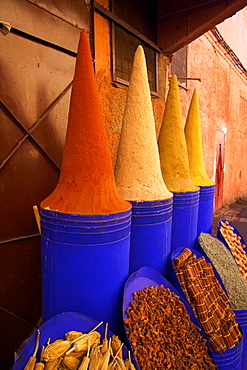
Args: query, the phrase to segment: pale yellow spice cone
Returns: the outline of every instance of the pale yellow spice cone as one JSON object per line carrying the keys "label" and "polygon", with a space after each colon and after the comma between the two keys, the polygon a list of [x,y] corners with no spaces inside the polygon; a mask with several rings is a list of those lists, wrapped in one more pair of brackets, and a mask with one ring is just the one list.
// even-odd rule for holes
{"label": "pale yellow spice cone", "polygon": [[143,48],[140,44],[135,53],[126,104],[124,112],[122,130],[118,150],[115,169],[115,179],[118,191],[124,199],[132,201],[151,201],[168,199],[173,196],[166,187],[161,172],[159,156],[151,98],[148,80],[146,62]]}
{"label": "pale yellow spice cone", "polygon": [[185,128],[185,136],[187,145],[188,157],[189,161],[190,175],[193,182],[196,186],[210,186],[215,184],[209,178],[205,170],[203,159],[203,152],[201,135],[200,118],[199,103],[198,94],[197,90],[194,90],[186,121]]}
{"label": "pale yellow spice cone", "polygon": [[159,149],[161,166],[163,178],[169,191],[174,192],[193,192],[199,189],[193,183],[190,176],[188,156],[183,124],[179,95],[177,78],[174,74],[171,79],[165,107],[164,115],[158,141],[158,145]]}

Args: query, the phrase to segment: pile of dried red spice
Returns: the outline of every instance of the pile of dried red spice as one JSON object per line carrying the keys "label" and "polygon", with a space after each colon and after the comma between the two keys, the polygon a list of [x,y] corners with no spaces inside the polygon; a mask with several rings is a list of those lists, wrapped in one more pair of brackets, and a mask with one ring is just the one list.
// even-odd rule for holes
{"label": "pile of dried red spice", "polygon": [[128,318],[124,320],[126,327],[126,331],[134,353],[139,365],[142,370],[155,369],[192,369],[196,370],[203,369],[217,369],[208,352],[206,341],[201,335],[197,326],[191,322],[190,317],[184,305],[176,294],[161,285],[156,287],[151,286],[134,293],[134,299],[127,310]]}

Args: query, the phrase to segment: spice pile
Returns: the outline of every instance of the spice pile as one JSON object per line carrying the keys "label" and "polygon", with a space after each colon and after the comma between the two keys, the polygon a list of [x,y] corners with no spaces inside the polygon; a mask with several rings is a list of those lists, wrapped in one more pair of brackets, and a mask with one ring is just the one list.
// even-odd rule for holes
{"label": "spice pile", "polygon": [[232,348],[238,344],[242,336],[235,318],[235,316],[229,304],[229,300],[215,276],[211,263],[207,263],[203,256],[198,258],[190,249],[185,248],[183,252],[176,258],[173,261],[174,270],[182,288],[192,307],[194,312],[202,326],[212,350],[218,353],[222,353],[228,348]]}
{"label": "spice pile", "polygon": [[227,294],[230,301],[230,304],[233,310],[247,310],[247,283],[243,277],[240,271],[232,254],[231,253],[220,240],[206,233],[201,233],[198,239],[201,247],[212,263],[214,267],[219,275],[224,285]]}
{"label": "spice pile", "polygon": [[123,345],[118,337],[114,335],[107,339],[107,325],[106,327],[105,336],[101,344],[101,334],[95,330],[101,323],[98,326],[86,334],[76,331],[70,331],[65,334],[63,339],[59,339],[42,347],[39,363],[37,360],[37,354],[39,343],[40,332],[38,331],[37,333],[35,349],[33,354],[29,359],[24,369],[25,370],[108,370],[135,370],[135,368],[131,361],[131,356],[123,361],[122,350]]}
{"label": "spice pile", "polygon": [[241,237],[239,236],[233,231],[234,229],[229,223],[228,221],[223,222],[222,220],[220,223],[220,229],[219,229],[227,244],[231,252],[234,257],[237,264],[241,273],[246,281],[247,281],[247,254],[244,249],[247,246],[241,243]]}
{"label": "spice pile", "polygon": [[126,331],[134,354],[141,369],[146,370],[173,369],[171,370],[186,369],[205,369],[217,369],[209,355],[205,340],[199,332],[199,328],[191,322],[190,317],[184,305],[180,300],[178,296],[162,285],[155,287],[151,286],[134,293],[134,299],[126,311],[128,316],[124,321],[126,325]]}

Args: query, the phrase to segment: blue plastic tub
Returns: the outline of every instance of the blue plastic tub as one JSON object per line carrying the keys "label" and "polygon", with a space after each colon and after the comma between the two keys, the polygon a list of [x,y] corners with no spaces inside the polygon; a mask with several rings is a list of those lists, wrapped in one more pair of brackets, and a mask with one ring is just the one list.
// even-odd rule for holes
{"label": "blue plastic tub", "polygon": [[131,210],[124,212],[105,216],[101,215],[72,215],[41,209],[41,243],[42,265],[42,310],[43,322],[56,315],[68,311],[79,312],[91,317],[96,320],[107,322],[117,336],[123,330],[121,316],[122,295],[125,282],[129,274],[129,253]]}
{"label": "blue plastic tub", "polygon": [[200,190],[199,200],[198,221],[198,236],[199,236],[201,232],[211,234],[212,228],[214,205],[215,185],[210,185],[212,186],[201,186],[199,192]]}
{"label": "blue plastic tub", "polygon": [[[171,257],[171,263],[172,267],[171,276],[171,280],[172,284],[176,287],[177,290],[185,296],[178,280],[173,267],[172,263],[175,258],[180,255],[185,248],[184,247],[182,248],[178,248],[172,252]],[[212,266],[215,276],[219,282],[222,288],[226,294],[227,296],[227,293],[225,289],[225,287],[218,273],[213,264],[207,255],[202,249],[199,251],[195,249],[191,248],[190,249],[192,252],[194,254],[199,258],[203,256],[205,258],[206,262],[210,263]]]}
{"label": "blue plastic tub", "polygon": [[[239,325],[242,330],[243,336],[240,342],[234,347],[227,350],[221,354],[211,351],[213,357],[216,365],[218,369],[223,370],[244,370],[240,368],[242,363],[243,349],[245,340],[244,331],[241,325],[236,318]],[[209,259],[206,254],[202,254],[196,250],[192,248],[190,248],[193,254],[195,254],[199,258],[204,256],[207,262],[210,262],[213,268],[215,275],[223,289],[225,292],[224,286],[214,266]],[[175,273],[174,268],[172,271],[172,281],[174,285],[187,302],[189,303],[183,291]],[[178,248],[172,252],[171,257],[171,263],[175,258],[181,254],[184,248]],[[236,311],[233,312],[236,313]]]}
{"label": "blue plastic tub", "polygon": [[181,247],[195,248],[197,243],[198,212],[199,206],[199,190],[195,192],[173,193],[173,201],[172,224],[171,249],[174,250]]}
{"label": "blue plastic tub", "polygon": [[131,201],[132,207],[131,238],[130,236],[130,274],[144,266],[150,267],[162,274],[166,276],[168,275],[168,266],[170,258],[171,246],[172,209],[173,205],[173,201],[172,198],[160,201],[151,201],[137,202]]}
{"label": "blue plastic tub", "polygon": [[242,365],[241,370],[247,370],[247,310],[234,310],[235,316],[236,314],[236,319],[243,331],[244,338],[243,341],[243,346],[242,361]]}
{"label": "blue plastic tub", "polygon": [[[129,318],[126,311],[134,297],[134,292],[137,292],[150,286],[158,286],[162,285],[166,288],[170,289],[170,291],[175,293],[180,299],[180,300],[184,305],[189,314],[191,320],[197,327],[201,329],[200,333],[205,340],[207,345],[209,354],[213,360],[212,352],[208,344],[205,334],[202,329],[200,324],[193,312],[191,307],[186,299],[184,299],[181,295],[169,281],[160,274],[152,269],[148,267],[142,267],[137,271],[132,274],[128,279],[126,283],[124,288],[123,309],[123,319]],[[126,338],[126,342],[127,346],[131,351],[133,356],[133,352],[127,335],[125,332]],[[136,360],[137,365],[137,369],[140,370],[140,369]]]}
{"label": "blue plastic tub", "polygon": [[[228,245],[228,244],[225,239],[220,230],[221,222],[225,223],[227,221],[225,220],[221,220],[218,222],[218,226],[217,235],[218,239],[227,247],[227,249],[231,251]],[[233,227],[233,232],[238,236],[240,236],[240,242],[244,245],[246,245],[245,241],[241,234],[240,233],[236,228],[236,227],[232,225],[232,224],[228,222],[229,224],[229,226]]]}
{"label": "blue plastic tub", "polygon": [[[91,318],[81,314],[74,312],[69,312],[57,315],[41,325],[39,328],[40,332],[40,342],[39,349],[37,353],[37,358],[39,361],[42,345],[46,345],[49,338],[51,343],[58,339],[63,339],[66,332],[74,330],[76,331],[80,331],[83,333],[87,333],[97,326],[99,322],[94,320]],[[15,362],[12,370],[23,370],[29,358],[33,353],[35,347],[36,337],[36,332],[31,335],[23,349],[18,357]],[[104,339],[105,331],[105,325],[103,324],[96,329],[101,335],[101,340]],[[127,348],[123,345],[123,357],[125,360],[128,356],[128,352]],[[107,332],[107,337],[110,338],[113,334],[110,329]],[[136,365],[134,362],[134,358],[132,356],[132,362]]]}

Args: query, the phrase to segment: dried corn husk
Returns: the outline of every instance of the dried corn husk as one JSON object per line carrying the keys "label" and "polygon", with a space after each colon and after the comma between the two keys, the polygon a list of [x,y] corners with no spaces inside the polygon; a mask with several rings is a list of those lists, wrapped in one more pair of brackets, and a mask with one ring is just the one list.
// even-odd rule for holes
{"label": "dried corn husk", "polygon": [[82,332],[76,331],[70,331],[66,333],[64,337],[66,339],[64,340],[68,340],[72,341],[82,336],[83,334]]}
{"label": "dried corn husk", "polygon": [[[112,364],[113,368],[121,370],[126,370],[126,368],[123,360],[122,357],[119,357],[119,354],[123,354],[122,353],[123,342],[122,344],[120,340],[120,342],[121,344],[114,356]],[[110,351],[113,357],[113,352],[112,347],[111,345]],[[113,338],[110,338],[110,342],[111,340]]]}
{"label": "dried corn husk", "polygon": [[62,358],[60,357],[52,361],[50,361],[45,363],[45,370],[57,370],[59,369]]}
{"label": "dried corn husk", "polygon": [[103,354],[107,351],[108,347],[107,330],[108,332],[108,323],[106,323],[105,332],[104,334],[104,338],[102,342],[101,353]]}
{"label": "dried corn husk", "polygon": [[71,345],[71,341],[65,340],[57,340],[52,343],[48,345],[44,349],[42,356],[41,361],[46,362],[52,361],[64,355]]}
{"label": "dried corn husk", "polygon": [[129,357],[124,361],[125,367],[127,370],[135,370],[135,366],[133,364],[131,360],[130,352],[129,350],[128,355]]}
{"label": "dried corn husk", "polygon": [[109,363],[110,359],[110,351],[109,349],[104,353],[103,357],[102,362],[100,369],[103,370],[107,370],[108,368]]}
{"label": "dried corn husk", "polygon": [[86,351],[81,351],[75,352],[74,350],[70,352],[69,355],[70,356],[72,356],[78,359],[81,359],[84,355],[85,357]]}
{"label": "dried corn husk", "polygon": [[102,362],[100,368],[102,370],[107,370],[109,365],[111,354],[112,349],[111,348],[111,337],[109,340],[108,347],[107,351],[103,354]]}
{"label": "dried corn husk", "polygon": [[108,370],[120,370],[119,367],[118,363],[116,361],[112,361],[109,365],[107,369]]}
{"label": "dried corn husk", "polygon": [[89,354],[90,348],[90,339],[89,337],[88,342],[87,355],[84,357],[80,365],[78,370],[87,370],[88,368],[88,367],[90,360]]}
{"label": "dried corn husk", "polygon": [[123,359],[121,359],[121,358],[117,356],[116,359],[115,359],[119,369],[123,370],[127,370],[126,369]]}
{"label": "dried corn husk", "polygon": [[87,370],[89,365],[90,359],[89,357],[85,356],[82,361],[78,370]]}
{"label": "dried corn husk", "polygon": [[64,356],[61,362],[61,364],[64,368],[64,365],[67,369],[72,370],[77,370],[80,364],[80,360],[75,357],[71,356]]}
{"label": "dried corn husk", "polygon": [[25,370],[34,370],[36,362],[37,358],[36,360],[37,351],[39,346],[40,335],[40,331],[38,330],[37,329],[37,333],[35,346],[33,354],[29,359],[24,369]]}
{"label": "dried corn husk", "polygon": [[35,364],[35,366],[34,370],[43,370],[45,368],[45,364],[41,362],[39,362]]}
{"label": "dried corn husk", "polygon": [[94,344],[91,350],[90,354],[89,358],[90,356],[89,370],[96,370],[100,369],[100,366],[102,362],[103,356],[101,352],[101,350],[99,346],[95,344]]}
{"label": "dried corn husk", "polygon": [[86,352],[87,350],[88,341],[90,338],[90,343],[91,347],[93,344],[99,344],[100,342],[100,338],[101,336],[99,332],[94,331],[87,334],[86,334],[75,342],[70,350],[66,352],[67,355],[71,353],[72,351],[76,351],[77,352],[82,351]]}
{"label": "dried corn husk", "polygon": [[[114,356],[118,353],[118,355],[121,359],[122,357],[122,343],[119,339],[118,336],[114,335],[111,338],[111,345]],[[120,352],[119,350],[120,348]]]}
{"label": "dried corn husk", "polygon": [[130,370],[130,361],[128,357],[124,362],[125,366],[125,368],[126,370]]}
{"label": "dried corn husk", "polygon": [[115,368],[113,363],[112,361],[109,365],[107,370],[114,370]]}

